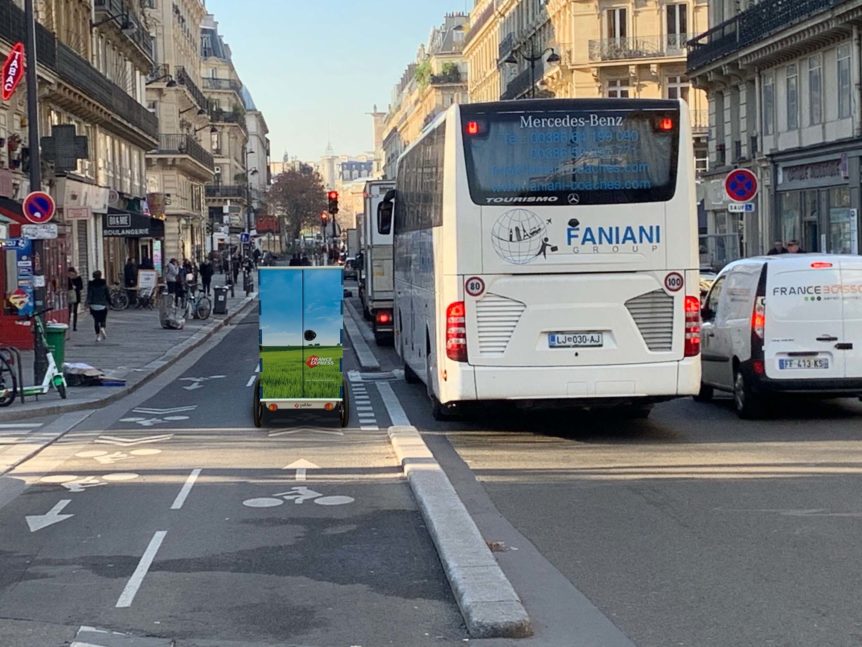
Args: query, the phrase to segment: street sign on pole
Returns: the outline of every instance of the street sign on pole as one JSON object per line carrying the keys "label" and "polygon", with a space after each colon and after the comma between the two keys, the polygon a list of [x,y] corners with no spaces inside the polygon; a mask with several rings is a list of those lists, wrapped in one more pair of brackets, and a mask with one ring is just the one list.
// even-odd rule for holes
{"label": "street sign on pole", "polygon": [[734,202],[749,202],[758,194],[758,180],[756,175],[751,171],[747,169],[736,169],[728,174],[725,179],[724,185],[727,196]]}
{"label": "street sign on pole", "polygon": [[48,193],[41,191],[34,191],[27,195],[22,203],[22,212],[25,218],[30,222],[36,224],[41,224],[49,222],[52,218],[55,212],[55,203],[53,198]]}

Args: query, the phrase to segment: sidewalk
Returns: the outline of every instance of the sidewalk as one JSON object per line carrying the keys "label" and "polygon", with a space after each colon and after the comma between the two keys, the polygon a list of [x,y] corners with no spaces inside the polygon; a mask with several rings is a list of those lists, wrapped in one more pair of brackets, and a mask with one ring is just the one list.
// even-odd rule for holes
{"label": "sidewalk", "polygon": [[[125,379],[127,384],[123,387],[91,386],[68,387],[68,399],[62,400],[54,389],[44,396],[26,398],[23,405],[18,398],[12,405],[0,409],[0,422],[16,420],[98,407],[120,398],[133,389],[159,374],[175,361],[197,347],[232,320],[250,311],[250,306],[257,297],[256,293],[246,298],[240,288],[232,299],[228,293],[228,316],[212,314],[206,321],[188,319],[183,330],[164,330],[159,323],[158,309],[131,309],[109,312],[106,327],[108,339],[96,343],[91,317],[80,313],[77,332],[69,332],[66,342],[65,363],[85,363],[102,371],[107,377]],[[21,351],[25,383],[30,386],[33,382],[33,351]],[[221,284],[218,274],[213,282],[217,285]]]}

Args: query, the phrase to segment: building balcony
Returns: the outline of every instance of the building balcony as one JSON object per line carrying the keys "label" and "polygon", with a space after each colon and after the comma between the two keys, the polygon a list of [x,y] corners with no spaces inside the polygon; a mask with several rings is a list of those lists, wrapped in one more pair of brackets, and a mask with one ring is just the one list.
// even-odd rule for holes
{"label": "building balcony", "polygon": [[247,131],[245,116],[245,112],[240,110],[228,111],[213,109],[209,113],[210,121],[215,124],[223,124],[238,125],[245,133]]}
{"label": "building balcony", "polygon": [[[503,100],[509,100],[518,98],[529,92],[531,87],[531,72],[529,67],[522,71],[510,81],[500,98]],[[540,69],[535,71],[535,80],[542,78]]]}
{"label": "building balcony", "polygon": [[205,96],[198,86],[194,82],[183,66],[176,66],[174,73],[174,77],[177,83],[187,91],[197,106],[202,109],[207,109],[208,103]]}
{"label": "building balcony", "polygon": [[159,139],[159,144],[157,148],[149,153],[149,157],[175,157],[184,158],[194,165],[193,171],[204,180],[211,180],[214,168],[213,156],[200,145],[192,135],[186,134],[160,134]]}
{"label": "building balcony", "polygon": [[762,42],[812,17],[842,5],[848,9],[859,9],[859,2],[845,0],[769,0],[755,5],[694,38],[688,44],[688,73],[695,72],[757,43]]}
{"label": "building balcony", "polygon": [[693,135],[703,135],[708,134],[709,128],[709,113],[708,109],[690,109],[692,131]]}
{"label": "building balcony", "polygon": [[133,3],[122,0],[94,0],[93,5],[95,22],[107,21],[102,27],[112,26],[120,34],[130,42],[146,60],[148,68],[154,64],[154,52],[153,39],[145,27],[134,13],[130,11],[130,7]]}
{"label": "building balcony", "polygon": [[[0,37],[8,42],[13,43],[24,40],[25,31],[24,14],[23,10],[16,6],[13,0],[0,0]],[[52,70],[56,70],[56,39],[53,33],[37,22],[36,27],[36,39],[38,63]]]}
{"label": "building balcony", "polygon": [[205,90],[227,91],[232,91],[241,98],[242,94],[242,84],[236,80],[220,78],[204,77],[203,80],[203,85]]}
{"label": "building balcony", "polygon": [[684,57],[686,52],[686,44],[689,34],[669,34],[664,36],[652,36],[633,38],[612,38],[589,41],[589,60],[595,62],[613,62],[643,59],[652,59],[674,57]]}
{"label": "building balcony", "polygon": [[431,75],[430,80],[431,86],[453,84],[466,84],[467,80],[466,75],[461,73],[457,68],[447,73],[442,73],[438,75]]}
{"label": "building balcony", "polygon": [[247,201],[248,190],[246,185],[229,185],[213,184],[205,187],[205,194],[207,199],[217,199],[226,200],[230,199],[243,201]]}

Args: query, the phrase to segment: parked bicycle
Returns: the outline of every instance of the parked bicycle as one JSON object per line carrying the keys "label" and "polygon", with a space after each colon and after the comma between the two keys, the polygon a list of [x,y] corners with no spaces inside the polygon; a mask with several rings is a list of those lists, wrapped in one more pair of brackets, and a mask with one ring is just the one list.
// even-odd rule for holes
{"label": "parked bicycle", "polygon": [[13,366],[14,360],[10,349],[0,348],[0,407],[5,407],[11,405],[14,401],[16,396],[18,383],[16,375]]}
{"label": "parked bicycle", "polygon": [[212,302],[205,294],[196,291],[190,293],[185,299],[185,318],[188,319],[190,315],[197,319],[204,320],[208,318],[212,311]]}
{"label": "parked bicycle", "polygon": [[110,306],[112,310],[124,310],[128,308],[130,302],[126,288],[122,287],[119,282],[115,282],[110,289],[109,293],[110,295]]}

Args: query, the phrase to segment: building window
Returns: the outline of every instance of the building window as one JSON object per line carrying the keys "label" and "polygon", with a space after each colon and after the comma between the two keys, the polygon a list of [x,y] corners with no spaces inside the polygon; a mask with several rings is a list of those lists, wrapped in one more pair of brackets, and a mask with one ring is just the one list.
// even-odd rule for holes
{"label": "building window", "polygon": [[775,97],[774,81],[772,76],[767,74],[763,79],[763,85],[762,89],[763,95],[763,131],[765,135],[772,135],[774,131]]}
{"label": "building window", "polygon": [[627,8],[613,8],[606,11],[607,21],[607,37],[621,45],[627,36]]}
{"label": "building window", "polygon": [[798,115],[799,111],[798,90],[798,80],[797,67],[794,63],[786,67],[786,97],[787,101],[786,108],[787,108],[786,121],[788,130],[796,130],[799,126],[799,122]]}
{"label": "building window", "polygon": [[816,125],[822,123],[822,83],[821,62],[819,56],[813,56],[808,60],[809,102],[809,125]]}
{"label": "building window", "polygon": [[846,118],[851,116],[851,72],[850,49],[850,45],[843,45],[838,47],[837,52],[838,101],[838,114],[839,118]]}
{"label": "building window", "polygon": [[666,6],[667,49],[671,51],[677,51],[683,49],[688,38],[687,21],[687,5],[682,3],[670,4]]}
{"label": "building window", "polygon": [[614,79],[607,82],[606,97],[611,98],[630,98],[630,88],[628,79]]}
{"label": "building window", "polygon": [[690,84],[681,76],[672,76],[667,77],[666,86],[666,94],[668,99],[682,99],[688,102]]}

